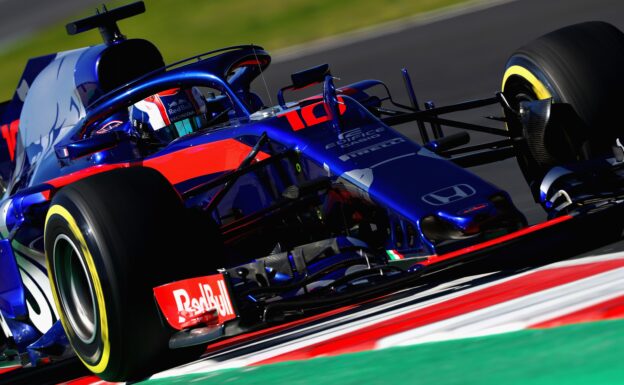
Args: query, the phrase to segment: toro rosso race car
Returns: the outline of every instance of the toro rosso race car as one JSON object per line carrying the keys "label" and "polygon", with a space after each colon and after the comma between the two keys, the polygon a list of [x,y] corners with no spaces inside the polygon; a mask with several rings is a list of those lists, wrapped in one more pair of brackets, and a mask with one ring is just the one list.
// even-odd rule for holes
{"label": "toro rosso race car", "polygon": [[[381,296],[425,280],[433,274],[494,255],[505,259],[522,246],[558,249],[589,242],[587,234],[622,229],[606,222],[622,213],[624,149],[618,137],[624,128],[618,115],[624,100],[624,34],[602,21],[577,24],[545,35],[511,54],[503,76],[502,90],[491,97],[448,106],[420,108],[407,71],[403,70],[409,105],[396,102],[382,81],[367,80],[336,88],[328,65],[316,66],[291,75],[292,83],[279,90],[277,106],[268,106],[249,87],[272,60],[262,47],[251,45],[227,47],[166,66],[158,49],[146,40],[124,38],[115,22],[145,11],[141,1],[68,24],[69,35],[99,28],[105,42],[101,45],[30,59],[12,99],[0,105],[3,196],[0,207],[0,315],[3,345],[31,364],[76,355],[89,370],[108,380],[130,380],[201,355],[211,342],[312,312]],[[548,220],[530,227],[507,193],[464,168],[516,157],[534,196],[548,213]],[[493,127],[446,119],[444,114],[499,104],[503,116],[491,118]],[[422,138],[421,146],[391,127],[409,122]],[[498,136],[499,140],[469,145],[469,130]],[[297,91],[317,84],[318,95],[291,102]],[[442,126],[460,128],[461,132],[445,136]]]}

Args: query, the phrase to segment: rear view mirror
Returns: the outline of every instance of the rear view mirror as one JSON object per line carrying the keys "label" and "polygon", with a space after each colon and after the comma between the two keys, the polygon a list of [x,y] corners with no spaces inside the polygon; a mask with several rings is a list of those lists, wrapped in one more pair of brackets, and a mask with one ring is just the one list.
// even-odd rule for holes
{"label": "rear view mirror", "polygon": [[323,64],[291,74],[292,85],[281,88],[278,92],[278,102],[282,108],[286,108],[286,105],[284,97],[284,91],[289,90],[298,90],[314,84],[324,82],[327,76],[331,74],[328,64]]}
{"label": "rear view mirror", "polygon": [[94,135],[88,138],[72,142],[68,144],[63,144],[55,146],[55,151],[56,155],[59,160],[71,160],[95,153],[115,146],[121,142],[130,138],[130,137],[125,131],[112,131],[110,132]]}
{"label": "rear view mirror", "polygon": [[292,86],[293,89],[300,89],[305,87],[309,85],[319,83],[324,81],[326,76],[331,74],[328,64],[323,64],[310,68],[291,74]]}

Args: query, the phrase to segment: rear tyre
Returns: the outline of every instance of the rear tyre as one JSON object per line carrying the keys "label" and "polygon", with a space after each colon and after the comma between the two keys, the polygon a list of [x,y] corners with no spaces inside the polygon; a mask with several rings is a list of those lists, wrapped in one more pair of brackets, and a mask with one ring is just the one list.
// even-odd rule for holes
{"label": "rear tyre", "polygon": [[205,347],[194,347],[185,351],[168,349],[168,342],[172,331],[162,320],[154,300],[152,288],[165,283],[210,272],[217,265],[208,263],[203,253],[219,257],[219,240],[208,220],[199,215],[191,215],[167,180],[155,170],[144,168],[129,168],[96,175],[79,181],[60,190],[53,198],[45,223],[45,247],[49,275],[57,308],[71,344],[77,355],[90,370],[106,380],[120,381],[136,379],[155,371],[198,356]]}
{"label": "rear tyre", "polygon": [[614,26],[603,22],[587,22],[566,27],[547,34],[529,43],[512,54],[507,63],[502,84],[502,90],[512,106],[517,110],[521,102],[552,98],[554,102],[566,104],[553,106],[551,120],[557,119],[546,129],[525,130],[515,116],[509,116],[508,128],[513,136],[524,136],[526,143],[518,146],[518,162],[529,183],[538,182],[551,167],[609,153],[611,146],[617,137],[623,133],[624,127],[618,123],[619,113],[624,101],[624,77],[620,75],[624,64],[624,34]]}

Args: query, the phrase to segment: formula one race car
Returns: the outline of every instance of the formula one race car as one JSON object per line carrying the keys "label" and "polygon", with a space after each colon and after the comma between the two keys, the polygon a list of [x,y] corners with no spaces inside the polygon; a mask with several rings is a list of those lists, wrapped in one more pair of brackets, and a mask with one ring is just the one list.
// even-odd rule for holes
{"label": "formula one race car", "polygon": [[[272,61],[265,49],[250,44],[219,49],[165,67],[159,50],[147,40],[124,38],[115,22],[145,11],[142,1],[68,24],[69,35],[99,27],[105,44],[30,59],[12,100],[0,105],[3,196],[0,206],[0,316],[3,342],[32,364],[75,354],[92,371],[107,380],[129,380],[201,355],[208,343],[289,318],[393,292],[439,272],[538,241],[541,247],[563,248],[560,233],[570,237],[566,246],[603,224],[607,215],[622,214],[624,148],[617,137],[624,129],[617,118],[624,100],[624,34],[607,23],[589,22],[560,29],[530,43],[510,56],[503,78],[502,91],[487,99],[420,110],[407,70],[403,71],[410,106],[395,102],[383,82],[368,79],[336,89],[328,64],[291,74],[292,83],[278,91],[278,106],[266,106],[249,85]],[[548,213],[548,221],[530,227],[507,193],[462,168],[516,157],[534,195]],[[444,118],[442,114],[499,104],[505,116],[491,118],[505,125],[499,129]],[[413,122],[424,145],[412,142],[391,126]],[[287,101],[287,95],[317,83],[323,93],[297,101]],[[470,130],[500,136],[501,140],[468,146]],[[464,129],[460,133],[444,136],[442,125]]]}

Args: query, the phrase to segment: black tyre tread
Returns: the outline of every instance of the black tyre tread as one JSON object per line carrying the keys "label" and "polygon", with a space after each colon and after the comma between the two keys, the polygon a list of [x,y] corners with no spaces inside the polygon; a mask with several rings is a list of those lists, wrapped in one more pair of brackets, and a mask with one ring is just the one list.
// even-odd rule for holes
{"label": "black tyre tread", "polygon": [[[538,66],[546,75],[557,96],[561,99],[557,101],[571,104],[587,126],[593,128],[610,122],[617,108],[621,106],[624,80],[620,72],[624,65],[624,33],[612,25],[604,22],[592,21],[565,27],[545,35],[518,49],[515,54],[527,58]],[[600,102],[596,102],[596,96],[600,96]]]}
{"label": "black tyre tread", "polygon": [[[111,346],[111,364],[100,377],[110,380],[123,380],[134,379],[187,358],[183,351],[170,352],[168,348],[169,331],[163,324],[154,302],[152,288],[165,283],[210,272],[216,265],[211,265],[202,254],[212,245],[218,254],[218,238],[207,225],[210,221],[198,215],[191,215],[183,209],[182,201],[166,179],[155,170],[139,167],[116,170],[86,178],[64,188],[55,195],[52,204],[60,204],[72,213],[81,226],[91,227],[87,240],[101,276],[102,284],[108,298],[106,302]],[[201,354],[202,346],[189,351],[191,356]]]}
{"label": "black tyre tread", "polygon": [[[593,21],[573,25],[554,31],[536,39],[515,51],[508,61],[506,67],[527,64],[552,93],[554,101],[562,104],[554,105],[569,118],[565,125],[549,131],[534,127],[524,132],[526,144],[519,147],[519,163],[530,185],[539,180],[548,169],[556,165],[607,153],[615,139],[624,132],[624,128],[618,123],[620,110],[624,102],[624,77],[619,74],[624,65],[624,33],[609,23]],[[520,80],[511,76],[504,85],[504,92],[509,88],[518,89]],[[518,130],[519,123],[509,125],[512,130]]]}

